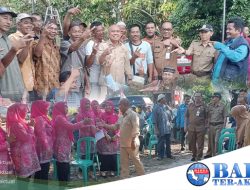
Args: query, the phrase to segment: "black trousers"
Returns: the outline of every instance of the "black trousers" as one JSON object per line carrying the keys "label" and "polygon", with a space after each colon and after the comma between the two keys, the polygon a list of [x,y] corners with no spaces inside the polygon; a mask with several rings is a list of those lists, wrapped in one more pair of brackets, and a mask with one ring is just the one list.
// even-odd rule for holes
{"label": "black trousers", "polygon": [[57,170],[58,180],[61,181],[65,182],[69,181],[70,177],[70,163],[66,162],[56,162],[57,168]]}
{"label": "black trousers", "polygon": [[107,155],[99,154],[99,157],[101,164],[100,170],[103,171],[117,171],[117,155],[115,154],[111,155]]}
{"label": "black trousers", "polygon": [[40,163],[41,170],[36,172],[34,178],[35,179],[48,180],[48,176],[50,167],[50,162],[45,163],[41,164]]}
{"label": "black trousers", "polygon": [[184,148],[185,146],[185,138],[186,132],[185,134],[184,128],[180,128],[180,132],[181,144],[181,148]]}

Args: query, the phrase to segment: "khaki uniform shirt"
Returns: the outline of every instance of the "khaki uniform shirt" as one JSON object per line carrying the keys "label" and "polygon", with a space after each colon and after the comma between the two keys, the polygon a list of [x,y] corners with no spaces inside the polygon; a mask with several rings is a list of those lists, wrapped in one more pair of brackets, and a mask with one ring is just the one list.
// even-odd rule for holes
{"label": "khaki uniform shirt", "polygon": [[[34,83],[35,73],[33,61],[32,56],[32,47],[31,45],[28,47],[25,48],[29,48],[27,57],[26,58],[24,62],[22,63],[19,62],[19,64],[23,79],[25,87],[27,91],[32,91],[34,87]],[[18,31],[17,32],[10,35],[9,34],[9,39],[11,40],[15,39],[17,40],[23,37],[25,35]],[[16,53],[18,54],[23,50],[21,50]]]}
{"label": "khaki uniform shirt", "polygon": [[[101,72],[106,75],[111,74],[115,82],[119,83],[120,84],[125,84],[125,73],[128,77],[128,78],[132,79],[132,73],[130,65],[129,57],[129,53],[127,49],[124,44],[120,43],[118,46],[114,47],[114,48],[111,53],[112,54],[107,55],[105,61],[103,65],[102,64]],[[112,42],[110,41],[106,41],[108,42],[102,42],[99,46],[98,51],[96,56],[97,62],[98,64],[99,62],[99,58],[102,54],[108,47],[112,46]],[[111,63],[110,69],[109,67],[107,70],[106,63],[107,63]]]}
{"label": "khaki uniform shirt", "polygon": [[[51,46],[51,45],[47,43],[44,47],[43,50],[42,56],[38,58],[37,59],[35,63],[35,89],[39,94],[40,95],[46,95],[54,88],[59,88],[60,84],[59,85],[59,80],[61,61],[60,50],[58,46],[55,44]],[[33,45],[34,49],[35,47],[38,43],[38,41],[34,41]]]}
{"label": "khaki uniform shirt", "polygon": [[227,114],[225,106],[223,103],[219,103],[219,104],[215,106],[214,104],[210,103],[208,106],[208,112],[207,110],[209,123],[219,123],[223,124]]}
{"label": "khaki uniform shirt", "polygon": [[139,138],[138,138],[140,133],[139,130],[139,119],[138,114],[130,109],[128,109],[125,113],[120,119],[118,123],[120,124],[120,147],[131,147],[131,143],[133,138],[135,137],[136,144],[139,145]]}
{"label": "khaki uniform shirt", "polygon": [[192,71],[195,72],[209,72],[212,70],[216,51],[213,46],[214,45],[209,44],[206,46],[205,46],[200,42],[202,41],[193,41],[189,47],[188,50],[193,57],[191,68]]}
{"label": "khaki uniform shirt", "polygon": [[205,130],[205,128],[207,117],[207,109],[204,104],[196,105],[194,103],[190,103],[188,107],[186,112],[186,116],[188,124],[188,130],[192,131],[196,131],[199,132]]}
{"label": "khaki uniform shirt", "polygon": [[155,44],[155,41],[160,39],[160,36],[159,38],[156,34],[153,38],[148,38],[146,37],[141,40],[143,40],[147,42],[152,46]]}
{"label": "khaki uniform shirt", "polygon": [[177,53],[170,53],[175,49],[176,49],[171,43],[170,46],[165,46],[161,38],[157,40],[156,39],[152,45],[154,59],[156,70],[161,77],[164,67],[171,67],[175,69],[175,74],[177,78],[178,73],[177,68]]}

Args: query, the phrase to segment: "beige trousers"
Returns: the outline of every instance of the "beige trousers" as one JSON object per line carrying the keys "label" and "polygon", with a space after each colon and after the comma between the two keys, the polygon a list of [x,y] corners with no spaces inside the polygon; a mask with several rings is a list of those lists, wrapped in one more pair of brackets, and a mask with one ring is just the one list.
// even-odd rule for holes
{"label": "beige trousers", "polygon": [[143,165],[140,160],[139,155],[139,146],[137,146],[135,150],[133,150],[129,147],[122,147],[120,148],[120,152],[121,170],[121,178],[128,178],[129,176],[129,159],[131,159],[132,160],[134,165],[135,165],[136,172],[138,176],[140,175],[144,175],[145,173]]}

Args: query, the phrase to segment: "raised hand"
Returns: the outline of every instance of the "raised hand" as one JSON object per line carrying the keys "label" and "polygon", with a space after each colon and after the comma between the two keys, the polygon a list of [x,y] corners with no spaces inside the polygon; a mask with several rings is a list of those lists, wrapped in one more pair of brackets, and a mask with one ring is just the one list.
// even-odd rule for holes
{"label": "raised hand", "polygon": [[179,47],[171,52],[172,53],[184,54],[185,53],[185,49],[183,47],[179,46]]}
{"label": "raised hand", "polygon": [[69,14],[73,16],[74,16],[81,13],[81,10],[77,7],[72,7],[74,8],[70,8],[67,12]]}
{"label": "raised hand", "polygon": [[11,42],[12,44],[12,48],[16,51],[20,50],[21,49],[22,49],[28,45],[26,44],[33,40],[33,38],[28,38],[29,33],[28,35],[27,33],[26,37],[26,39],[24,35],[24,38],[17,39],[13,38]]}
{"label": "raised hand", "polygon": [[98,50],[99,46],[100,43],[98,42],[94,42],[93,48],[92,51],[95,55],[96,54]]}
{"label": "raised hand", "polygon": [[134,57],[137,58],[141,57],[141,52],[140,54],[141,48],[137,47],[134,53],[133,54]]}

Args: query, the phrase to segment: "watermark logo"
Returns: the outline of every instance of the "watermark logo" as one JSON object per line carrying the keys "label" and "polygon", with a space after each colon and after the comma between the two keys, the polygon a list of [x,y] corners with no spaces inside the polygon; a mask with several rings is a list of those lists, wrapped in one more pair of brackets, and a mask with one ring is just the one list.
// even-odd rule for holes
{"label": "watermark logo", "polygon": [[190,183],[195,186],[202,186],[206,184],[209,180],[210,176],[210,171],[208,167],[204,164],[199,162],[195,163],[192,163],[194,164],[190,165],[186,173],[187,178]]}

